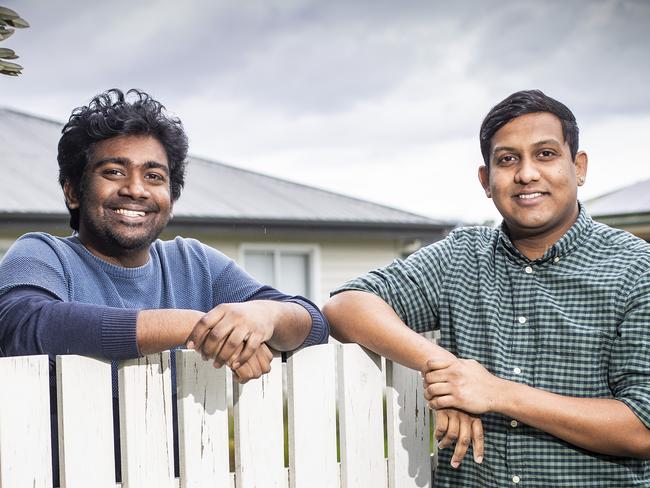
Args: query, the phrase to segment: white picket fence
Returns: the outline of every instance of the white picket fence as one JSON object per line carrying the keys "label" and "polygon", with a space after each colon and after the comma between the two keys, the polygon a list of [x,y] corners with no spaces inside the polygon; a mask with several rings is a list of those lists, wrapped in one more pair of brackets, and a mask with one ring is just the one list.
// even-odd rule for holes
{"label": "white picket fence", "polygon": [[[180,467],[180,478],[174,478],[173,459],[170,352],[120,363],[119,373],[122,488],[217,488],[410,488],[431,486],[430,413],[424,401],[419,373],[387,361],[383,372],[379,357],[355,345],[327,344],[302,350],[288,358],[285,388],[280,358],[274,358],[271,373],[243,385],[233,384],[235,473],[230,472],[229,459],[227,368],[215,369],[192,351],[180,351],[176,354]],[[58,356],[57,361],[59,447],[61,488],[115,488],[113,434],[110,362],[78,356]],[[0,358],[0,488],[50,488],[52,484],[48,367],[47,356]],[[287,392],[289,467],[284,466],[283,392]],[[386,434],[388,442],[388,460],[384,456],[384,426],[382,398],[386,399]],[[340,464],[337,460],[337,410],[339,414]]]}

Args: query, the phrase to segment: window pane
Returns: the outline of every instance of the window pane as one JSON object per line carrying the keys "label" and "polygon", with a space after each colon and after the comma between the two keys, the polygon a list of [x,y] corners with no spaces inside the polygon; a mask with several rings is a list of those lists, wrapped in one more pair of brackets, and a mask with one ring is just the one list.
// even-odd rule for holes
{"label": "window pane", "polygon": [[245,251],[244,258],[244,267],[246,271],[264,285],[276,286],[274,273],[273,258],[273,252],[265,251]]}
{"label": "window pane", "polygon": [[278,287],[282,292],[291,295],[301,295],[306,297],[310,297],[310,292],[309,285],[310,281],[309,270],[309,257],[307,253],[289,252],[283,252],[280,258],[280,277]]}

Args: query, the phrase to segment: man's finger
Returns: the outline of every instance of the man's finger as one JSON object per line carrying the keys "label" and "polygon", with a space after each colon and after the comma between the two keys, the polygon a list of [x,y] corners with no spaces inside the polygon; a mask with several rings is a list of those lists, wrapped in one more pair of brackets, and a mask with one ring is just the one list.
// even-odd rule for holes
{"label": "man's finger", "polygon": [[435,427],[434,436],[439,442],[445,434],[448,428],[449,415],[447,410],[436,410]]}
{"label": "man's finger", "polygon": [[467,415],[458,413],[459,421],[459,434],[451,461],[451,465],[455,470],[459,467],[471,443],[471,439],[472,429],[471,425],[473,419]]}
{"label": "man's finger", "polygon": [[195,325],[188,338],[186,341],[186,348],[198,350],[196,349],[200,348],[207,335],[214,326],[223,316],[223,310],[218,307],[216,307],[202,317]]}
{"label": "man's finger", "polygon": [[428,360],[426,364],[426,370],[422,373],[426,373],[430,371],[434,371],[444,369],[452,365],[455,360]]}
{"label": "man's finger", "polygon": [[237,353],[232,356],[229,361],[230,361],[234,369],[245,363],[255,354],[259,347],[261,343],[261,337],[257,334],[252,334],[243,344],[243,349]]}
{"label": "man's finger", "polygon": [[430,384],[445,382],[449,381],[449,376],[448,372],[444,370],[430,371],[423,375],[423,381],[425,385]]}
{"label": "man's finger", "polygon": [[424,395],[427,400],[431,400],[437,397],[448,395],[452,394],[452,385],[448,383],[437,383],[430,385],[426,386],[424,391]]}
{"label": "man's finger", "polygon": [[438,444],[439,449],[443,449],[454,444],[458,438],[460,428],[459,424],[458,415],[454,415],[450,413],[448,416],[448,423],[447,428],[445,434],[442,439]]}
{"label": "man's finger", "polygon": [[436,410],[441,409],[446,409],[457,408],[457,403],[458,403],[452,395],[444,395],[442,396],[436,396],[429,400],[428,401],[428,406],[432,409]]}
{"label": "man's finger", "polygon": [[263,374],[258,360],[254,355],[250,360],[241,366],[237,370],[233,370],[237,377],[239,382],[242,383],[246,382],[251,379],[259,378]]}
{"label": "man's finger", "polygon": [[242,329],[234,328],[222,343],[221,348],[216,352],[216,356],[223,362],[227,362],[235,353],[240,353],[244,346],[244,340],[248,333],[248,331]]}
{"label": "man's finger", "polygon": [[[214,362],[215,360],[215,365],[218,361],[219,364],[226,364],[230,365],[233,370],[237,369],[240,366],[234,367],[233,368],[232,362],[228,361],[224,361],[218,356],[216,356]],[[239,354],[245,345],[242,342],[238,348],[233,355],[233,356]]]}
{"label": "man's finger", "polygon": [[472,425],[472,444],[474,460],[476,463],[480,464],[483,462],[484,452],[484,433],[481,418],[474,418]]}
{"label": "man's finger", "polygon": [[269,363],[272,361],[273,357],[273,353],[268,346],[264,343],[260,344],[260,349],[262,353]]}

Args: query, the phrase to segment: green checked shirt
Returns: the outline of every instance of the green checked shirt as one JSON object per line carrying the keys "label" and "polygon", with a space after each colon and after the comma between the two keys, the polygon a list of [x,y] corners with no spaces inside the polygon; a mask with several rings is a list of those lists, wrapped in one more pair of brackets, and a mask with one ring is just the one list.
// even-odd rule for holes
{"label": "green checked shirt", "polygon": [[[451,232],[447,238],[422,249],[410,256],[349,282],[333,293],[353,289],[374,292],[391,305],[405,323],[418,332],[440,328],[442,346],[460,357],[476,359],[496,376],[567,396],[597,398],[614,398],[624,403],[650,428],[650,245],[630,234],[592,221],[581,205],[578,219],[569,231],[539,259],[530,261],[513,246],[504,230],[484,227],[461,228]],[[470,461],[470,455],[457,471],[450,468],[451,448],[440,451],[435,487],[466,488],[523,487],[552,488],[650,486],[650,461],[602,455],[581,449],[544,432],[498,414],[486,414],[481,417],[485,431],[485,458],[482,466]]]}

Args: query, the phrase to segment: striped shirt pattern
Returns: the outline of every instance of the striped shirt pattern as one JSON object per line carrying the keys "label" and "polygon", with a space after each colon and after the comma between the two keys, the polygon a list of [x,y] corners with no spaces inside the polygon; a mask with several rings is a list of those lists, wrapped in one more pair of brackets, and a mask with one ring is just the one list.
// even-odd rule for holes
{"label": "striped shirt pattern", "polygon": [[[628,233],[594,222],[581,205],[578,219],[568,232],[539,259],[532,261],[523,256],[510,241],[504,228],[471,227],[453,230],[448,237],[389,265],[347,283],[332,293],[354,289],[375,293],[391,305],[405,323],[418,332],[440,328],[442,346],[462,358],[473,358],[499,377],[567,396],[597,398],[616,398],[624,403],[650,428],[650,245]],[[536,429],[499,414],[486,414],[481,417],[485,431],[485,456],[482,466],[472,462],[470,453],[457,471],[449,466],[453,449],[440,450],[435,488],[552,487],[617,487],[650,486],[650,461],[603,455],[584,450]]]}

